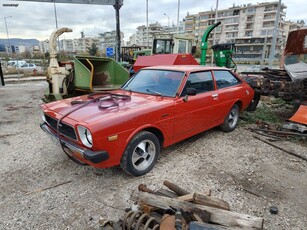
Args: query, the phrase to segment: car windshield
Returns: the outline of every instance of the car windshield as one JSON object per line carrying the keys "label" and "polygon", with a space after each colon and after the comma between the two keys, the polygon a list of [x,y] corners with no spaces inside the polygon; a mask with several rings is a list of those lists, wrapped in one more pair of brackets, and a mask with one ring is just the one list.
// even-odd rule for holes
{"label": "car windshield", "polygon": [[179,87],[185,73],[180,71],[160,70],[146,69],[145,70],[141,70],[137,73],[122,87],[122,89],[141,93],[156,95],[160,96],[175,97]]}

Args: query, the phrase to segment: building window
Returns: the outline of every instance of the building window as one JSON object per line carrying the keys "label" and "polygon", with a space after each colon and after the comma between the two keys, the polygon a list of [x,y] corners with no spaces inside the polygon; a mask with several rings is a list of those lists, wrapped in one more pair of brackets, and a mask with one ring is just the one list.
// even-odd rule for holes
{"label": "building window", "polygon": [[304,45],[303,46],[305,50],[307,47],[307,36],[306,34],[304,41]]}

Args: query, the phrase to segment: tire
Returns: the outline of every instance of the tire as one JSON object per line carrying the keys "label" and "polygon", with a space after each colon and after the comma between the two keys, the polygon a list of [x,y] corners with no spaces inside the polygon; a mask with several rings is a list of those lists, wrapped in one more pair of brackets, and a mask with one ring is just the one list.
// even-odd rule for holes
{"label": "tire", "polygon": [[260,96],[262,96],[258,93],[256,93],[255,92],[254,97],[251,102],[246,109],[246,111],[252,112],[255,111],[260,100]]}
{"label": "tire", "polygon": [[134,176],[140,176],[145,174],[149,172],[154,166],[157,160],[160,153],[160,144],[158,139],[152,132],[142,131],[134,136],[132,140],[128,144],[123,154],[120,165],[125,172]]}
{"label": "tire", "polygon": [[222,131],[226,132],[230,132],[234,130],[236,128],[239,118],[239,109],[238,105],[234,104],[227,116],[225,117],[224,122],[220,127]]}

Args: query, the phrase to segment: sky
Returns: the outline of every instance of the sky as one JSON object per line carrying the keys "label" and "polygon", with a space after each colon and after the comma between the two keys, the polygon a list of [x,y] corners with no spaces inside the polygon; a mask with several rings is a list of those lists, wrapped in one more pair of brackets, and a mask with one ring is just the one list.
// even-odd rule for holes
{"label": "sky", "polygon": [[[7,35],[5,25],[5,18],[10,38],[34,38],[41,41],[49,38],[51,33],[56,27],[54,5],[53,3],[34,2],[4,0],[0,0],[0,38],[6,39]],[[107,5],[75,4],[55,3],[56,7],[58,27],[67,27],[72,29],[73,33],[64,33],[60,39],[79,38],[84,31],[85,36],[96,36],[100,33],[108,31],[115,30],[116,26],[115,19],[115,11],[113,6]],[[159,22],[163,26],[168,26],[168,17],[171,24],[177,25],[178,2],[180,2],[179,17],[181,21],[187,14],[195,14],[202,11],[215,10],[217,0],[148,0],[148,17],[149,23]],[[146,0],[123,0],[123,5],[120,10],[120,28],[124,33],[124,40],[127,41],[132,34],[136,32],[136,28],[141,25],[146,25]],[[306,0],[281,0],[287,6],[286,13],[286,20],[296,21],[303,19],[307,25],[307,4]],[[269,1],[253,0],[219,0],[218,9],[225,9],[233,6],[233,4],[240,5],[251,3],[255,4]],[[18,4],[18,7],[7,7],[2,5],[5,4]]]}

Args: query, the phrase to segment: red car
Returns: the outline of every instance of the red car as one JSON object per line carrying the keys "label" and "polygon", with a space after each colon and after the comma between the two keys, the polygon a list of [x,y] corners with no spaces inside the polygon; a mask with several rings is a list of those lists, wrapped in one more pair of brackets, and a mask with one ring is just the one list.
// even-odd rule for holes
{"label": "red car", "polygon": [[197,66],[158,66],[141,69],[119,89],[106,92],[99,92],[54,102],[42,105],[44,123],[40,127],[59,141],[65,153],[76,162],[90,165],[97,168],[103,168],[118,165],[126,172],[135,176],[140,176],[150,171],[154,166],[160,153],[160,148],[168,146],[216,126],[220,126],[223,131],[229,132],[236,128],[239,117],[239,112],[245,109],[253,99],[254,93],[251,87],[230,70],[225,68]]}

